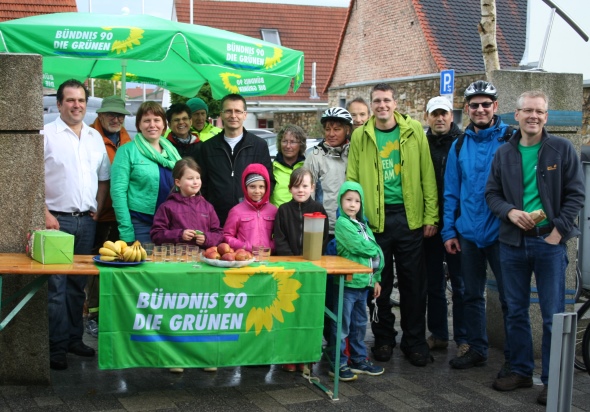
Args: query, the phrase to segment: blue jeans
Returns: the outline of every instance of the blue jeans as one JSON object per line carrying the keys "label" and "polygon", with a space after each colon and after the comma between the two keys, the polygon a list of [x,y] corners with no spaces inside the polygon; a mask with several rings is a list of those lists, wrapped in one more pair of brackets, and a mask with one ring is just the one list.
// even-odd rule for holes
{"label": "blue jeans", "polygon": [[466,331],[464,323],[464,308],[463,302],[464,286],[461,274],[460,255],[446,254],[441,236],[437,233],[434,237],[424,238],[423,244],[427,270],[428,294],[427,319],[428,328],[434,337],[445,341],[449,339],[447,314],[446,281],[443,263],[446,261],[452,287],[453,315],[453,329],[454,341],[459,345],[467,342]]}
{"label": "blue jeans", "polygon": [[[345,353],[346,345],[345,339],[348,337],[351,359],[353,363],[358,363],[367,359],[367,350],[364,341],[368,319],[367,320],[366,306],[367,298],[369,289],[365,288],[361,289],[355,288],[344,287],[342,315],[341,348],[340,367],[348,364],[348,358]],[[334,289],[334,301],[333,312],[337,315],[338,306],[337,308],[338,285]],[[332,341],[336,343],[337,324],[332,322]],[[335,360],[335,351],[331,350],[332,364]]]}
{"label": "blue jeans", "polygon": [[141,244],[148,243],[152,243],[150,235],[151,225],[134,217],[131,217],[131,221],[134,229],[135,236],[134,240],[138,240]]}
{"label": "blue jeans", "polygon": [[[65,355],[70,347],[81,342],[84,330],[83,323],[83,308],[86,297],[84,290],[88,276],[51,275],[48,281],[48,309],[49,327],[50,357],[54,359]],[[60,225],[60,230],[75,236],[74,245],[74,254],[92,254],[95,235],[96,222],[89,216],[76,217],[59,215],[57,219]]]}
{"label": "blue jeans", "polygon": [[496,279],[503,316],[505,337],[504,342],[504,353],[506,361],[510,360],[510,351],[506,326],[507,308],[504,292],[505,291],[500,263],[500,251],[499,242],[480,249],[476,244],[459,236],[461,251],[461,268],[465,287],[464,302],[464,316],[467,333],[467,342],[474,351],[487,358],[488,354],[488,341],[486,327],[486,304],[484,295],[487,278],[486,274],[488,262]]}
{"label": "blue jeans", "polygon": [[541,237],[525,237],[520,247],[501,244],[500,251],[502,270],[505,275],[504,282],[508,312],[507,324],[510,343],[511,365],[512,371],[524,376],[532,376],[534,367],[533,344],[529,313],[531,286],[531,274],[535,274],[536,283],[543,322],[542,349],[542,367],[541,380],[544,384],[548,384],[552,324],[553,314],[565,312],[565,273],[568,262],[566,246],[562,244],[556,245],[549,244],[543,239],[548,235]]}

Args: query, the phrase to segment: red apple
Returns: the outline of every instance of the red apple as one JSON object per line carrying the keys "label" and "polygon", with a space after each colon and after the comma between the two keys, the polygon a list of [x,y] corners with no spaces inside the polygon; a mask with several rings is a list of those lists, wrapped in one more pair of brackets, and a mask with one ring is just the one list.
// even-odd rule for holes
{"label": "red apple", "polygon": [[209,249],[205,252],[204,256],[209,259],[216,259],[216,260],[220,259],[220,254],[215,250],[209,250]]}
{"label": "red apple", "polygon": [[221,256],[221,260],[228,261],[235,261],[235,254],[233,253],[226,253]]}
{"label": "red apple", "polygon": [[235,260],[238,261],[244,261],[249,260],[249,257],[248,252],[242,249],[238,249],[235,253]]}
{"label": "red apple", "polygon": [[217,246],[217,250],[222,256],[227,253],[230,253],[231,249],[230,245],[226,243],[221,243]]}

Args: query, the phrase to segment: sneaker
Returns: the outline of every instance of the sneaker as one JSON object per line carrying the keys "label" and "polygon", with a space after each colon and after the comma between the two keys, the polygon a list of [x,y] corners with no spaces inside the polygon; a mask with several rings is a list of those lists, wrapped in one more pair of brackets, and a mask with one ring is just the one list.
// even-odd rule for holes
{"label": "sneaker", "polygon": [[362,362],[356,363],[353,362],[350,369],[353,373],[360,374],[365,374],[373,376],[377,376],[384,373],[384,368],[380,366],[377,366],[368,360],[363,360]]}
{"label": "sneaker", "polygon": [[372,347],[371,350],[374,356],[374,359],[381,362],[387,362],[391,359],[393,351],[393,346],[391,345],[382,345],[384,346],[376,347]]}
{"label": "sneaker", "polygon": [[290,372],[294,372],[298,369],[297,368],[295,364],[284,364],[280,366],[283,371]]}
{"label": "sneaker", "polygon": [[449,362],[450,366],[455,369],[467,369],[471,368],[475,366],[485,366],[487,362],[487,358],[484,357],[472,349],[469,349],[467,353],[461,357],[456,357]]}
{"label": "sneaker", "polygon": [[182,368],[171,368],[168,370],[172,373],[183,373],[184,369]]}
{"label": "sneaker", "polygon": [[86,321],[85,332],[96,338],[98,337],[98,324],[96,320],[93,319]]}
{"label": "sneaker", "polygon": [[206,372],[217,372],[217,367],[206,367],[208,368],[204,368],[202,369]]}
{"label": "sneaker", "polygon": [[[354,373],[352,371],[349,367],[345,365],[340,368],[339,373],[339,380],[342,381],[352,381],[356,380],[358,376]],[[329,371],[329,376],[334,377],[335,377],[335,373],[333,371]]]}
{"label": "sneaker", "polygon": [[537,398],[537,402],[542,405],[547,405],[548,386],[549,385],[544,385],[544,387],[542,391],[539,394]]}
{"label": "sneaker", "polygon": [[508,375],[508,376],[501,378],[496,379],[493,384],[492,387],[498,391],[511,391],[520,388],[528,388],[532,387],[533,383],[532,377],[528,376],[523,376],[513,372]]}
{"label": "sneaker", "polygon": [[505,361],[497,375],[497,377],[498,379],[503,378],[510,376],[511,372],[511,365],[509,361]]}
{"label": "sneaker", "polygon": [[470,346],[466,343],[463,343],[459,345],[458,344],[456,357],[461,357],[465,355],[469,350]]}
{"label": "sneaker", "polygon": [[435,337],[433,336],[435,335],[430,335],[427,339],[427,343],[429,347],[429,349],[444,349],[448,347],[448,340],[441,340]]}

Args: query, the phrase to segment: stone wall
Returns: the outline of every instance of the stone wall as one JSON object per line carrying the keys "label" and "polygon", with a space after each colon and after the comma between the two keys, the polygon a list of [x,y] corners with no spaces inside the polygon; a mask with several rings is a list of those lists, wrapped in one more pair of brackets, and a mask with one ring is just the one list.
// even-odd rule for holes
{"label": "stone wall", "polygon": [[307,134],[309,138],[318,138],[323,137],[323,133],[321,129],[320,119],[323,112],[322,110],[311,109],[307,111],[292,111],[286,112],[278,111],[274,113],[274,132],[277,133],[284,125],[292,124],[300,126]]}
{"label": "stone wall", "polygon": [[583,89],[583,115],[582,126],[580,130],[580,134],[585,138],[586,143],[590,143],[588,139],[590,135],[590,85],[586,85]]}
{"label": "stone wall", "polygon": [[[408,78],[404,78],[387,82],[394,88],[398,111],[409,115],[413,118],[420,121],[425,125],[424,114],[428,100],[433,97],[439,95],[440,87],[440,74],[433,74],[431,75]],[[374,85],[380,82],[368,82],[362,86],[348,87],[332,87],[329,91],[329,107],[340,105],[343,99],[346,103],[357,97],[363,97],[368,103],[370,100],[370,92]],[[456,75],[455,80],[455,92],[453,102],[454,109],[459,110],[463,109],[464,103],[463,94],[468,85],[474,81],[486,78],[484,72],[461,75]],[[464,125],[468,124],[464,120]]]}
{"label": "stone wall", "polygon": [[[40,55],[13,55],[0,53],[0,138],[2,149],[0,153],[0,196],[2,203],[0,210],[1,233],[0,240],[0,253],[24,253],[27,230],[33,228],[44,228],[44,171],[43,138],[39,133],[43,126],[42,85],[42,60]],[[49,384],[49,357],[46,286],[42,286],[39,291],[0,334],[0,384]],[[2,302],[33,280],[33,276],[2,275]],[[2,312],[3,319],[15,305],[11,303]]]}

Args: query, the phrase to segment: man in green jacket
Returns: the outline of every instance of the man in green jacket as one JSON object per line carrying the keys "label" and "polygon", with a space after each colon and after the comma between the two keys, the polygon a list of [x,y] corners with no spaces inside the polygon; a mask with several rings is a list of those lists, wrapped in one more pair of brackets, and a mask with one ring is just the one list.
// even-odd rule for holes
{"label": "man in green jacket", "polygon": [[196,132],[201,142],[203,142],[218,134],[222,130],[208,122],[208,105],[201,99],[196,97],[188,100],[186,103],[191,110],[192,132]]}
{"label": "man in green jacket", "polygon": [[378,322],[372,322],[372,330],[375,337],[375,345],[372,349],[376,361],[390,361],[397,333],[394,328],[395,319],[389,299],[393,286],[394,275],[393,266],[395,257],[396,272],[401,300],[401,326],[403,333],[400,349],[414,366],[425,366],[431,359],[425,336],[425,320],[427,289],[425,263],[422,244],[424,237],[431,237],[436,233],[438,221],[437,187],[427,139],[420,123],[395,111],[396,107],[393,88],[389,84],[379,83],[371,90],[371,109],[374,114],[365,124],[354,131],[351,141],[347,169],[347,179],[361,184],[366,195],[364,209],[370,226],[385,256],[385,266],[382,273],[382,292],[375,305],[370,304],[371,312],[378,309]]}

